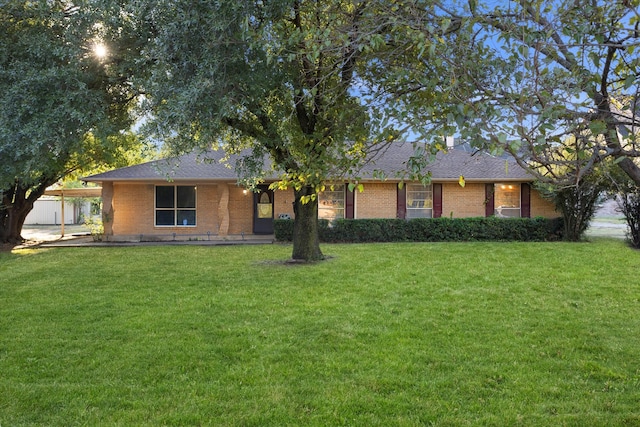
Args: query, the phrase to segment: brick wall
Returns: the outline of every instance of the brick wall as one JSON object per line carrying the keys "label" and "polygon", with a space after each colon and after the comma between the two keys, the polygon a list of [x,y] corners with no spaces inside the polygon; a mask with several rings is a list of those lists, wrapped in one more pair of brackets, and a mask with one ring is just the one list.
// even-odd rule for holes
{"label": "brick wall", "polygon": [[463,188],[457,183],[443,183],[443,200],[442,217],[454,217],[458,218],[471,217],[485,217],[485,183],[467,183]]}
{"label": "brick wall", "polygon": [[206,232],[216,233],[218,225],[217,197],[218,191],[217,185],[206,184],[208,185],[198,184],[197,187],[197,200],[196,221],[197,225],[193,231],[199,234],[208,233]]}
{"label": "brick wall", "polygon": [[[457,218],[470,217],[485,217],[485,183],[467,183],[464,188],[457,183],[443,183],[443,202],[442,217],[452,216]],[[397,183],[365,183],[363,193],[356,192],[356,218],[395,218],[397,213]],[[531,189],[531,217],[541,216],[551,218],[559,216],[550,202],[542,198],[537,191]]]}
{"label": "brick wall", "polygon": [[533,218],[539,216],[549,218],[554,218],[562,215],[556,211],[554,204],[550,201],[546,199],[542,198],[539,192],[532,188],[531,193],[531,217]]}
{"label": "brick wall", "polygon": [[[219,207],[223,193],[221,186],[227,186],[229,191],[228,198],[228,226],[227,233],[231,235],[244,233],[250,235],[253,231],[253,194],[245,191],[234,183],[208,184],[197,184],[197,218],[195,227],[155,227],[155,185],[151,183],[115,183],[112,201],[113,234],[122,236],[157,235],[170,235],[174,233],[181,235],[206,235],[208,231],[214,235],[219,233],[221,219]],[[276,218],[281,213],[287,213],[293,218],[293,190],[276,191],[274,197],[274,214]],[[195,185],[181,183],[178,185]]]}
{"label": "brick wall", "polygon": [[355,197],[355,218],[396,218],[397,214],[397,183],[365,183],[363,193],[356,190]]}
{"label": "brick wall", "polygon": [[[217,233],[218,220],[217,207],[217,185],[197,185],[196,208],[196,227],[155,227],[155,184],[114,183],[114,195],[112,199],[113,217],[114,219],[112,229],[114,235],[129,235],[133,236],[142,234],[147,235],[158,234],[202,235],[206,235],[208,231],[213,234]],[[195,185],[193,184],[183,184],[179,185]]]}
{"label": "brick wall", "polygon": [[292,218],[294,217],[293,208],[294,197],[294,193],[292,189],[287,190],[279,190],[275,191],[274,198],[274,217],[277,219],[280,214],[288,214]]}
{"label": "brick wall", "polygon": [[114,183],[112,206],[113,223],[112,230],[114,235],[129,235],[154,233],[154,184],[148,184]]}
{"label": "brick wall", "polygon": [[[234,183],[229,183],[229,227],[228,234],[251,234],[253,231],[253,193],[248,191],[245,193],[243,188],[239,187]],[[224,186],[228,184],[220,184]]]}
{"label": "brick wall", "polygon": [[[209,231],[213,235],[218,234],[225,212],[220,213],[221,199],[224,195],[223,186],[228,190],[228,235],[249,234],[253,233],[253,194],[245,191],[234,183],[208,184],[197,184],[197,225],[193,227],[155,227],[154,223],[155,185],[151,183],[114,183],[111,203],[112,233],[117,236],[162,235],[196,235],[205,236]],[[443,217],[473,217],[484,216],[485,208],[485,183],[468,183],[464,188],[455,183],[443,183]],[[355,218],[395,218],[397,214],[397,183],[365,183],[363,193],[355,192]],[[281,214],[288,214],[293,218],[293,206],[294,194],[292,190],[274,192],[274,218]],[[536,190],[531,190],[531,216],[558,217],[552,203],[542,198]]]}

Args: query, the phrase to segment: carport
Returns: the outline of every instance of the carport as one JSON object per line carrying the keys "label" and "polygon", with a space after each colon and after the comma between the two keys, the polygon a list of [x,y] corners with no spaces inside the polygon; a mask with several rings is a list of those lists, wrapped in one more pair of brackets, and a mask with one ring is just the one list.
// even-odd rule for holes
{"label": "carport", "polygon": [[86,187],[84,188],[70,188],[66,189],[62,188],[56,189],[49,189],[45,190],[44,195],[60,197],[61,199],[61,236],[64,237],[65,233],[65,213],[64,209],[65,203],[65,197],[78,197],[82,198],[101,197],[102,187]]}

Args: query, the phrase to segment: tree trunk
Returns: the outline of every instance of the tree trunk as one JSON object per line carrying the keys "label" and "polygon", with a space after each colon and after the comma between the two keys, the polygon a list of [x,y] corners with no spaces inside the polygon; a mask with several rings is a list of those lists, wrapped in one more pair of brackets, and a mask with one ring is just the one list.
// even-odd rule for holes
{"label": "tree trunk", "polygon": [[[607,126],[607,131],[603,135],[605,139],[607,147],[613,151],[613,156],[617,161],[618,167],[625,172],[630,179],[640,188],[640,166],[633,160],[627,156],[625,151],[618,136],[619,128],[621,124],[617,112],[615,115],[612,110],[608,92],[604,86],[602,92],[598,93],[599,97],[594,98],[596,110],[598,113],[597,117],[603,120]],[[618,48],[610,47],[610,55],[612,55]],[[633,114],[634,109],[631,109],[631,114]]]}
{"label": "tree trunk", "polygon": [[5,215],[6,213],[3,223],[0,227],[0,243],[20,244],[25,240],[21,237],[21,233],[26,217],[31,209],[26,210],[13,208],[6,210]]}
{"label": "tree trunk", "polygon": [[27,216],[33,208],[34,203],[44,192],[45,186],[41,186],[35,190],[31,191],[27,197],[28,188],[24,188],[17,184],[14,187],[5,191],[0,191],[2,198],[0,202],[0,243],[18,244],[24,241],[21,235],[22,229]]}
{"label": "tree trunk", "polygon": [[637,186],[640,187],[640,168],[632,159],[628,157],[624,157],[621,161],[618,162],[618,165]]}
{"label": "tree trunk", "polygon": [[294,191],[295,196],[294,207],[295,220],[293,234],[293,251],[292,256],[293,260],[312,261],[316,261],[324,259],[319,245],[318,224],[318,202],[316,197],[306,203],[302,203],[302,197],[314,195],[315,191],[313,187],[303,187],[302,189]]}
{"label": "tree trunk", "polygon": [[0,222],[0,243],[6,243],[15,244],[22,243],[24,240],[21,235],[22,228],[27,215],[31,209],[29,209],[22,203],[19,204],[23,206],[18,206],[15,204],[11,205],[0,210],[0,215],[2,215],[2,219]]}

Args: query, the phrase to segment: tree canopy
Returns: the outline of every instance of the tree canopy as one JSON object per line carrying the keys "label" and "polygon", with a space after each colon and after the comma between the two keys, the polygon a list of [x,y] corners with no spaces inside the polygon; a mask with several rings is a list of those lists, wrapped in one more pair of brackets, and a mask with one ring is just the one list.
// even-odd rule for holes
{"label": "tree canopy", "polygon": [[266,154],[281,177],[276,188],[294,188],[296,221],[292,258],[310,260],[322,258],[317,236],[317,195],[330,179],[357,175],[358,169],[396,138],[398,131],[385,113],[387,105],[375,101],[371,94],[375,87],[366,81],[367,71],[388,48],[395,25],[386,3],[342,0],[316,2],[288,1],[199,2],[181,1],[160,1],[150,19],[157,32],[147,53],[156,60],[151,78],[146,85],[153,130],[156,135],[179,149],[223,147],[228,153],[249,149],[254,155],[246,157],[241,169],[258,178]]}
{"label": "tree canopy", "polygon": [[[436,9],[440,22],[459,27],[455,45],[442,38],[439,43],[447,46],[437,61],[447,64],[449,69],[443,78],[433,80],[433,58],[414,56],[415,66],[406,66],[412,62],[411,55],[400,58],[396,64],[389,64],[395,78],[384,81],[387,91],[396,95],[399,106],[418,129],[423,122],[447,130],[480,147],[509,152],[542,179],[571,184],[566,178],[578,180],[607,158],[613,159],[636,183],[640,185],[640,168],[632,159],[640,156],[640,56],[639,1],[579,1],[571,0],[484,2],[474,0],[464,4],[451,3]],[[416,30],[429,34],[428,21]],[[445,112],[441,120],[433,120],[434,111]],[[449,93],[449,97],[433,97],[437,91]],[[572,169],[572,174],[561,176],[557,172]]]}
{"label": "tree canopy", "polygon": [[[0,128],[0,242],[21,242],[20,232],[26,216],[46,188],[72,172],[104,163],[113,163],[122,151],[138,143],[135,139],[120,132],[131,125],[130,109],[136,98],[127,79],[126,64],[130,64],[127,51],[126,26],[116,27],[103,25],[106,10],[94,2],[52,2],[44,1],[7,1],[0,10]],[[94,49],[98,43],[108,43],[106,57],[96,57]]]}

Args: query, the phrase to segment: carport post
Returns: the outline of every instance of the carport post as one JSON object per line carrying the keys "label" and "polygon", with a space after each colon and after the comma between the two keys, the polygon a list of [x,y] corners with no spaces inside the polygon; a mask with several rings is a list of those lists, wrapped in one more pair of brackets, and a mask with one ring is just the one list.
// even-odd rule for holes
{"label": "carport post", "polygon": [[64,211],[65,203],[64,196],[64,192],[65,191],[61,190],[61,237],[64,237],[65,231],[65,216]]}

